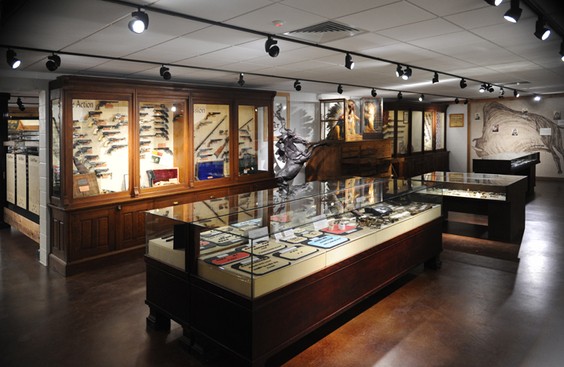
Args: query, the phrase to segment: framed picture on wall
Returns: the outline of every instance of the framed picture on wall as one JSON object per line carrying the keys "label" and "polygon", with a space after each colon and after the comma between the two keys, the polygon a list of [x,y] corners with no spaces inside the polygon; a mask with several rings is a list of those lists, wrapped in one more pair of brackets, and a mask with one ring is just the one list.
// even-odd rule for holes
{"label": "framed picture on wall", "polygon": [[464,127],[464,114],[450,114],[449,117],[449,127]]}

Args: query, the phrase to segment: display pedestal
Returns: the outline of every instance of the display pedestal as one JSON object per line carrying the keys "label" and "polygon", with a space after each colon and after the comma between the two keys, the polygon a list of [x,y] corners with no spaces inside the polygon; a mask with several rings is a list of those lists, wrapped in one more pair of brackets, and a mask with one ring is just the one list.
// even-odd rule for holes
{"label": "display pedestal", "polygon": [[534,193],[534,188],[536,184],[536,165],[540,163],[540,153],[536,152],[531,153],[502,153],[477,159],[473,159],[473,171],[477,173],[507,174],[512,175],[522,175],[527,176],[527,194],[529,195]]}

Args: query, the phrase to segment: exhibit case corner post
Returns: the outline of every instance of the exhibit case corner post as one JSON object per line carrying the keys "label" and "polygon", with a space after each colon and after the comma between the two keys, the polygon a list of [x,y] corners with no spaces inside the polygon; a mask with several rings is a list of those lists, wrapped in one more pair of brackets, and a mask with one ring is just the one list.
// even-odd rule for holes
{"label": "exhibit case corner post", "polygon": [[[353,178],[320,183],[307,193],[299,192],[294,195],[281,194],[275,189],[238,195],[154,210],[147,212],[147,300],[151,313],[176,320],[191,334],[211,340],[251,363],[266,358],[314,328],[339,310],[349,307],[421,263],[437,261],[442,248],[442,230],[441,196],[424,194],[426,190],[438,184],[384,179]],[[307,302],[316,312],[294,318],[295,325],[276,336],[267,330],[284,329],[285,318],[296,314],[296,303]],[[335,281],[342,277],[356,279],[361,286],[353,288]],[[170,294],[158,296],[158,290],[170,286],[179,299],[171,303]],[[334,294],[330,305],[320,301],[325,291]],[[227,314],[236,316],[237,322],[227,320]],[[365,280],[366,270],[373,274],[369,281]],[[184,310],[177,309],[177,304],[188,304]],[[271,318],[273,312],[279,314],[279,318]]]}

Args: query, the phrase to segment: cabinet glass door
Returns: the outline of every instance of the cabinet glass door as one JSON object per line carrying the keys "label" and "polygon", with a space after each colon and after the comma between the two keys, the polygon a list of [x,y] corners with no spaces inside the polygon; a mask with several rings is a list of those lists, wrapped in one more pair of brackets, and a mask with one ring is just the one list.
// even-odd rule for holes
{"label": "cabinet glass door", "polygon": [[230,176],[229,167],[229,154],[230,128],[229,105],[217,104],[194,104],[193,120],[194,122],[193,130],[194,144],[194,158],[195,180],[198,181],[221,178]]}
{"label": "cabinet glass door", "polygon": [[238,171],[239,175],[249,175],[268,171],[269,166],[268,141],[268,121],[269,111],[268,107],[264,107],[245,105],[238,106]]}

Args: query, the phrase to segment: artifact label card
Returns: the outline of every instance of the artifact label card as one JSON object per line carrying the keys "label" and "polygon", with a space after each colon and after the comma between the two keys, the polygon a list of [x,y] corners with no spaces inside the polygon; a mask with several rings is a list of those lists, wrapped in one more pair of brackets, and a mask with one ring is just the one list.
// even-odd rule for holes
{"label": "artifact label card", "polygon": [[282,259],[267,257],[258,257],[254,256],[253,258],[232,265],[232,268],[247,273],[257,275],[263,275],[290,265],[290,262],[283,261]]}
{"label": "artifact label card", "polygon": [[311,246],[323,248],[328,249],[326,248],[331,248],[348,241],[347,237],[335,235],[324,235],[324,236],[313,238],[306,243]]}
{"label": "artifact label card", "polygon": [[274,254],[274,256],[294,261],[302,258],[312,254],[319,251],[319,249],[303,246],[298,245],[293,247],[287,248]]}
{"label": "artifact label card", "polygon": [[250,256],[248,253],[240,251],[231,252],[219,255],[206,259],[205,258],[205,262],[217,266],[221,266],[241,260],[246,258]]}
{"label": "artifact label card", "polygon": [[280,243],[276,242],[265,241],[241,248],[242,251],[254,254],[255,255],[264,255],[276,251],[280,250],[286,247],[285,245]]}

